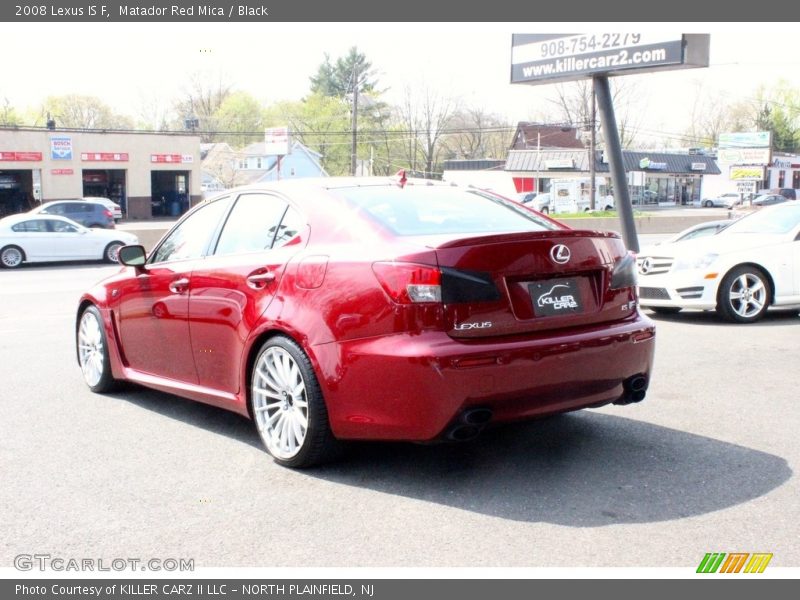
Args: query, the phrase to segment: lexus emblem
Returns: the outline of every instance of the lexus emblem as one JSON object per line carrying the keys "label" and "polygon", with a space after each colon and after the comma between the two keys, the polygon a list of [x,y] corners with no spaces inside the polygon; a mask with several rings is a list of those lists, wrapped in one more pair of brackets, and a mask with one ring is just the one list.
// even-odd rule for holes
{"label": "lexus emblem", "polygon": [[552,247],[550,252],[550,256],[553,261],[558,264],[563,264],[567,263],[570,259],[571,253],[568,247],[562,244],[559,244]]}
{"label": "lexus emblem", "polygon": [[653,267],[653,261],[651,257],[646,257],[641,263],[639,269],[640,273],[647,274]]}

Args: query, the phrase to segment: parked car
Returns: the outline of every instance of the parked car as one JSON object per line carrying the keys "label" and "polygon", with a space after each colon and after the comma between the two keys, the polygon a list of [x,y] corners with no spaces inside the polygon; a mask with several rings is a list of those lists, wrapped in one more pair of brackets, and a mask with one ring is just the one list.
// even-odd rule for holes
{"label": "parked car", "polygon": [[725,193],[719,196],[711,198],[702,199],[701,206],[706,207],[719,207],[732,208],[741,203],[741,194],[734,192],[729,193]]}
{"label": "parked car", "polygon": [[780,195],[789,200],[797,200],[797,191],[792,188],[775,188],[768,191],[769,194],[773,194]]}
{"label": "parked car", "polygon": [[80,200],[98,202],[102,204],[108,208],[112,212],[115,222],[119,222],[123,218],[122,210],[121,206],[117,203],[108,198],[104,197],[87,196],[82,198]]}
{"label": "parked car", "polygon": [[233,190],[194,207],[162,239],[147,257],[141,245],[122,248],[119,259],[127,267],[81,296],[77,310],[76,335],[78,361],[88,387],[95,392],[109,392],[118,380],[130,381],[251,416],[268,452],[282,465],[301,468],[333,458],[342,440],[467,440],[489,425],[611,403],[625,404],[642,400],[648,387],[654,348],[654,324],[638,310],[635,292],[635,261],[616,233],[573,230],[511,200],[478,189],[439,184],[418,185],[402,178],[289,179]]}
{"label": "parked car", "polygon": [[518,193],[517,198],[518,196],[518,201],[524,204],[527,204],[534,200],[538,194],[538,192],[531,191],[529,192],[524,192]]}
{"label": "parked car", "polygon": [[660,245],[641,251],[638,260],[640,305],[660,313],[675,313],[688,308],[716,311],[721,318],[738,323],[751,323],[760,320],[770,307],[800,307],[800,235],[800,202],[790,201],[754,212],[732,223],[717,234],[692,240]]}
{"label": "parked car", "polygon": [[64,216],[89,228],[115,228],[114,214],[110,208],[99,202],[76,199],[48,202],[33,209],[27,214],[55,215]]}
{"label": "parked car", "polygon": [[736,220],[731,219],[726,220],[717,220],[700,223],[689,227],[685,229],[664,241],[660,244],[665,244],[694,239],[707,236],[713,235],[726,228]]}
{"label": "parked car", "polygon": [[552,209],[552,197],[550,193],[539,193],[527,206],[543,214],[549,214]]}
{"label": "parked car", "polygon": [[787,198],[785,196],[777,194],[765,194],[755,197],[749,204],[754,208],[759,208],[787,202]]}
{"label": "parked car", "polygon": [[6,268],[16,268],[25,263],[83,260],[105,260],[109,262],[117,262],[118,252],[123,245],[139,243],[135,235],[122,231],[87,228],[72,220],[57,215],[22,213],[0,219],[0,265]]}

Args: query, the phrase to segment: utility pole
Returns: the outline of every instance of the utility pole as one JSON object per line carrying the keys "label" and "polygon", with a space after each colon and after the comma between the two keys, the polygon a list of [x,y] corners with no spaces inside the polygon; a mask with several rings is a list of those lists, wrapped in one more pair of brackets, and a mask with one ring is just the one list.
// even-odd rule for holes
{"label": "utility pole", "polygon": [[354,63],[353,80],[353,99],[352,122],[352,139],[351,162],[351,175],[356,176],[357,154],[357,120],[358,100],[359,76],[357,67]]}
{"label": "utility pole", "polygon": [[592,85],[591,96],[591,127],[590,150],[590,159],[589,163],[590,169],[590,206],[591,210],[596,210],[596,170],[595,166],[596,160],[596,102],[594,85]]}

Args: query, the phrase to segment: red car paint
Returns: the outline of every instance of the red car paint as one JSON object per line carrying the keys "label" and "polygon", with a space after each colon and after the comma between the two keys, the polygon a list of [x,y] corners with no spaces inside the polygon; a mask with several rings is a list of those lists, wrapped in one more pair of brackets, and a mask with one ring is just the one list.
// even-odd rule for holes
{"label": "red car paint", "polygon": [[[274,195],[288,203],[304,223],[285,245],[268,251],[214,255],[213,247],[225,218],[207,229],[208,249],[201,257],[125,268],[86,293],[79,303],[78,318],[89,304],[97,306],[103,318],[113,376],[248,415],[248,384],[254,355],[267,337],[279,331],[297,342],[311,361],[323,393],[333,434],[340,439],[431,440],[443,435],[456,418],[471,406],[491,409],[491,422],[503,422],[630,400],[625,382],[639,376],[640,388],[649,382],[654,350],[654,324],[639,312],[634,284],[611,290],[610,279],[627,254],[619,237],[614,233],[573,230],[505,199],[495,201],[531,215],[552,229],[536,231],[461,233],[426,231],[419,235],[400,235],[347,200],[349,192],[423,194],[438,186],[398,185],[390,179],[289,181],[225,193],[229,207],[242,192]],[[574,280],[581,307],[573,315],[537,316],[530,287],[538,282],[552,289],[565,278]],[[405,293],[429,293],[439,280],[443,292],[466,296],[414,303]],[[555,263],[552,250],[561,243],[572,253],[568,264]],[[200,206],[177,223],[173,231],[193,216]]]}

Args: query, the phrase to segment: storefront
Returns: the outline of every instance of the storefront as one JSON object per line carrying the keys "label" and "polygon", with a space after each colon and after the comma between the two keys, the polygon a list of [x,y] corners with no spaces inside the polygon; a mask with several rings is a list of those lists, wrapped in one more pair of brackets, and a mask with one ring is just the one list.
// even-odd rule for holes
{"label": "storefront", "polygon": [[0,216],[28,210],[42,202],[81,197],[107,197],[121,205],[125,217],[132,219],[177,216],[202,199],[199,136],[179,134],[100,133],[96,132],[31,129],[0,130]]}
{"label": "storefront", "polygon": [[[659,153],[623,151],[623,160],[632,203],[638,205],[653,204],[691,204],[701,198],[703,177],[707,175],[718,175],[720,171],[713,157],[683,153]],[[530,188],[540,192],[548,192],[551,181],[559,179],[579,179],[584,182],[590,175],[589,153],[585,150],[526,150],[510,150],[505,169],[511,174],[518,191],[525,191]],[[594,164],[598,187],[609,175],[609,165],[599,152]],[[609,194],[614,191],[609,187]]]}

